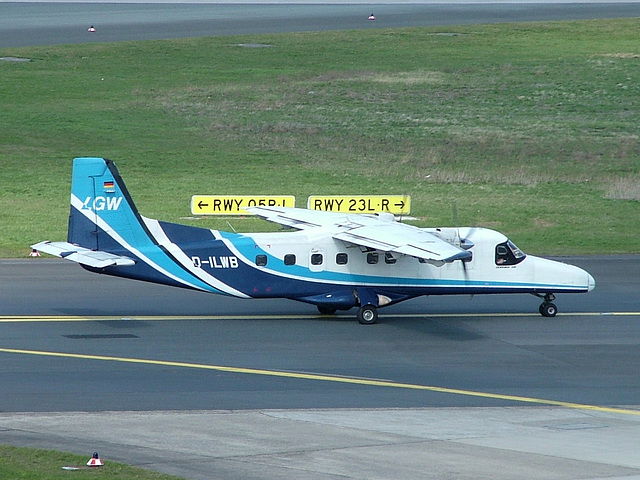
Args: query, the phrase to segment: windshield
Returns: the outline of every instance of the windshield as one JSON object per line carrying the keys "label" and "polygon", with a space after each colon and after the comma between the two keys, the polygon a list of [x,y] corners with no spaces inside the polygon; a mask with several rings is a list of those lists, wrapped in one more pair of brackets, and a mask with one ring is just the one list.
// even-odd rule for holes
{"label": "windshield", "polygon": [[510,249],[516,259],[520,259],[525,257],[526,256],[512,241],[508,240],[507,245]]}
{"label": "windshield", "polygon": [[495,263],[500,266],[507,265],[515,265],[523,261],[526,256],[514,243],[509,240],[505,242],[497,245],[495,249]]}

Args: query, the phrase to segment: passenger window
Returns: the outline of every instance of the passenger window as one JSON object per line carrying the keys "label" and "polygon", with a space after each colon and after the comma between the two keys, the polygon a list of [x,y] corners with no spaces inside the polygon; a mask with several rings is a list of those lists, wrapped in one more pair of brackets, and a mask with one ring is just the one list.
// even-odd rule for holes
{"label": "passenger window", "polygon": [[391,253],[387,252],[385,254],[385,263],[388,264],[394,264],[398,261],[397,260]]}
{"label": "passenger window", "polygon": [[348,255],[345,253],[340,253],[336,254],[336,264],[339,265],[346,265],[348,262]]}
{"label": "passenger window", "polygon": [[267,256],[265,255],[257,255],[255,259],[255,264],[258,266],[266,266],[267,264]]}
{"label": "passenger window", "polygon": [[378,253],[373,252],[375,253],[368,253],[367,256],[367,263],[370,264],[377,264],[379,259]]}
{"label": "passenger window", "polygon": [[296,256],[293,254],[286,254],[284,258],[284,264],[289,266],[291,265],[295,265],[296,263]]}
{"label": "passenger window", "polygon": [[318,253],[311,255],[311,264],[314,265],[322,265],[323,261],[323,255]]}

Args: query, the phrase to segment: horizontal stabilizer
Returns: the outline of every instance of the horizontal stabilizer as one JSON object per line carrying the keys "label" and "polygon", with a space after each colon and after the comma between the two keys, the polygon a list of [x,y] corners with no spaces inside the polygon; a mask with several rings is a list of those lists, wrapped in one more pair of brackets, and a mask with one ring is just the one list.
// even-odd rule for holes
{"label": "horizontal stabilizer", "polygon": [[135,260],[125,256],[120,256],[105,252],[92,250],[74,245],[67,242],[54,242],[44,241],[31,246],[35,250],[55,256],[66,259],[88,266],[96,268],[103,268],[111,266],[131,266],[135,265]]}

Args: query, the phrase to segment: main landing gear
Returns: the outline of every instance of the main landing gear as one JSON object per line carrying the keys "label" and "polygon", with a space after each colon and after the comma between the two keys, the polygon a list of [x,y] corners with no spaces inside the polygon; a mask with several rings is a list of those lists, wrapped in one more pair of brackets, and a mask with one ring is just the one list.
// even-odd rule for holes
{"label": "main landing gear", "polygon": [[543,296],[538,294],[539,298],[543,298],[543,303],[539,306],[539,311],[542,316],[549,317],[555,317],[558,311],[557,306],[553,302],[554,299],[555,301],[555,297],[552,293],[548,293]]}
{"label": "main landing gear", "polygon": [[[367,325],[371,325],[376,323],[378,319],[378,313],[377,309],[374,305],[368,304],[359,308],[357,314],[357,318],[360,324]],[[335,314],[337,310],[336,308],[320,305],[316,307],[320,313],[324,315],[331,315]]]}
{"label": "main landing gear", "polygon": [[360,324],[367,325],[375,324],[378,319],[378,312],[376,307],[370,304],[368,304],[360,307],[357,314],[357,318]]}

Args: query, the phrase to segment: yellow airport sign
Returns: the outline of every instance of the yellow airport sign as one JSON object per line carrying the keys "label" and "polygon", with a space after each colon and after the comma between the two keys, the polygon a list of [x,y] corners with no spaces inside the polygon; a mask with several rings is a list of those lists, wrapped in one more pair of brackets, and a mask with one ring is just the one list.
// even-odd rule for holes
{"label": "yellow airport sign", "polygon": [[281,195],[265,195],[261,196],[247,195],[193,195],[191,201],[191,212],[195,215],[248,215],[251,213],[244,209],[259,206],[295,207],[295,196]]}
{"label": "yellow airport sign", "polygon": [[410,213],[410,195],[343,195],[321,196],[317,195],[308,197],[307,208],[313,210],[317,210],[347,213],[379,213],[384,212],[396,215],[406,215]]}

